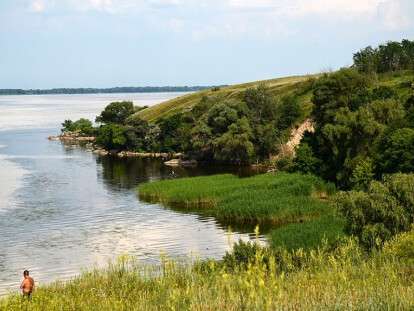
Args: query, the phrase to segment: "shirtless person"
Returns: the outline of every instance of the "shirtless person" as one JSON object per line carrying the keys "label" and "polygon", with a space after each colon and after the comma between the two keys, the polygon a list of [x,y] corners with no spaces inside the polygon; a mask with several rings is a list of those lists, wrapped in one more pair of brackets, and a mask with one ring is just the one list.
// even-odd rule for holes
{"label": "shirtless person", "polygon": [[23,299],[27,297],[29,301],[31,298],[32,292],[34,291],[35,285],[34,280],[33,278],[29,276],[29,271],[27,270],[26,269],[23,273],[24,278],[22,282],[20,287],[22,291],[23,295]]}

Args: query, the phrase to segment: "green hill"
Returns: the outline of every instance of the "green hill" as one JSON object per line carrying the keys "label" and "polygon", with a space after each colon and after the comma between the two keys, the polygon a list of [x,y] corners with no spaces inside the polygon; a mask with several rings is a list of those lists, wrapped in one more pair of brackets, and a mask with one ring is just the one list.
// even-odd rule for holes
{"label": "green hill", "polygon": [[[306,75],[302,76],[295,76],[279,78],[275,79],[258,81],[241,84],[215,89],[204,90],[179,97],[159,104],[140,111],[133,116],[141,118],[148,121],[154,121],[158,119],[172,115],[176,113],[189,110],[205,96],[219,96],[225,98],[240,98],[246,89],[259,86],[261,84],[265,84],[273,95],[280,97],[282,97],[296,91],[304,90],[309,85],[308,81],[315,79],[321,75]],[[303,95],[302,102],[305,105],[310,104],[310,92]]]}

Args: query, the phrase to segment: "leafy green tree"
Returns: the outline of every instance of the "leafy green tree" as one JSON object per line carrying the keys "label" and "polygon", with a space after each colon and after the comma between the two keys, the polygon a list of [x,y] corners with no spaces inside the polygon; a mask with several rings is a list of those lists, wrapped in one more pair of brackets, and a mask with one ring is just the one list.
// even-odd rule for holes
{"label": "leafy green tree", "polygon": [[350,188],[353,184],[352,179],[361,158],[376,158],[376,146],[378,140],[388,128],[397,128],[405,123],[405,110],[402,104],[393,98],[382,100],[372,100],[369,84],[366,77],[349,70],[343,70],[325,77],[316,83],[313,100],[315,106],[312,114],[316,122],[315,131],[309,142],[314,154],[320,161],[318,172],[324,178],[334,182],[341,188]]}
{"label": "leafy green tree", "polygon": [[146,138],[148,134],[150,127],[147,121],[139,118],[135,118],[132,120],[128,120],[127,124],[125,127],[125,136],[127,140],[126,145],[128,150],[141,151],[147,151],[148,149]]}
{"label": "leafy green tree", "polygon": [[160,129],[159,140],[160,140],[161,150],[165,152],[183,151],[187,145],[190,141],[190,129],[188,129],[186,120],[184,118],[184,114],[178,113],[171,116],[165,118],[157,122]]}
{"label": "leafy green tree", "polygon": [[73,121],[68,119],[66,120],[61,124],[62,126],[61,131],[62,133],[66,132],[70,132],[73,131]]}
{"label": "leafy green tree", "polygon": [[357,236],[362,244],[368,248],[373,248],[381,246],[384,241],[388,240],[397,233],[409,230],[414,220],[414,174],[394,174],[386,177],[383,182],[373,181],[366,192],[359,191],[341,192],[336,198],[336,204],[339,209],[346,218],[346,223],[345,230],[350,234]]}
{"label": "leafy green tree", "polygon": [[373,73],[377,71],[378,61],[377,51],[370,46],[367,47],[354,54],[353,58],[354,62],[354,66],[356,67],[359,72],[369,73]]}
{"label": "leafy green tree", "polygon": [[400,42],[391,41],[381,45],[377,48],[368,47],[354,54],[354,66],[359,72],[370,73],[382,73],[410,69],[414,69],[414,41],[404,40],[400,44]]}
{"label": "leafy green tree", "polygon": [[403,129],[398,129],[390,133],[386,133],[378,142],[377,163],[382,173],[405,172],[414,172],[414,129],[410,128],[401,128]]}
{"label": "leafy green tree", "polygon": [[261,84],[256,88],[249,88],[245,91],[244,96],[244,101],[251,113],[250,117],[254,123],[260,123],[268,121],[272,121],[276,119],[277,113],[276,109],[277,105],[275,98],[271,94],[269,88],[267,88],[265,84]]}
{"label": "leafy green tree", "polygon": [[277,126],[280,131],[285,130],[291,128],[294,124],[300,118],[302,114],[302,110],[300,104],[295,96],[288,96],[283,98],[281,102],[277,108]]}
{"label": "leafy green tree", "polygon": [[95,130],[91,121],[84,118],[82,118],[74,122],[70,120],[66,120],[62,123],[62,127],[61,131],[64,132],[77,132],[81,135],[87,135],[85,136],[93,135],[95,134]]}
{"label": "leafy green tree", "polygon": [[318,127],[322,127],[326,124],[335,122],[335,117],[339,108],[346,108],[350,111],[355,111],[361,106],[369,102],[370,98],[369,86],[369,82],[366,77],[351,69],[343,69],[332,74],[328,74],[320,78],[315,84],[315,88],[312,101],[314,105],[312,116]]}
{"label": "leafy green tree", "polygon": [[124,126],[115,124],[108,124],[100,127],[96,141],[98,144],[108,150],[121,150],[126,149],[127,144],[126,129]]}
{"label": "leafy green tree", "polygon": [[135,112],[134,107],[132,102],[128,101],[124,101],[122,102],[114,102],[107,105],[100,115],[96,117],[96,122],[101,123],[109,124],[110,123],[120,124],[124,124],[128,117],[132,115]]}
{"label": "leafy green tree", "polygon": [[233,123],[237,121],[239,117],[237,110],[231,107],[223,102],[221,102],[216,104],[209,109],[207,117],[207,121],[209,126],[212,130],[212,132],[216,134],[220,134],[226,132],[229,126]]}
{"label": "leafy green tree", "polygon": [[197,158],[204,159],[212,159],[214,155],[213,146],[213,136],[211,128],[203,121],[199,121],[191,131],[191,136],[192,152]]}
{"label": "leafy green tree", "polygon": [[406,120],[409,127],[414,128],[414,94],[407,99],[407,100],[404,106],[406,110]]}
{"label": "leafy green tree", "polygon": [[294,171],[298,171],[304,173],[309,173],[314,174],[318,171],[318,167],[320,164],[320,160],[314,156],[312,149],[307,143],[301,143],[297,149],[296,151],[296,155],[293,161],[293,169]]}
{"label": "leafy green tree", "polygon": [[239,164],[246,163],[250,162],[254,155],[254,147],[251,141],[252,133],[247,117],[242,117],[244,118],[238,120],[234,123],[230,125],[228,131],[214,141],[214,154],[216,159],[220,161],[239,163]]}
{"label": "leafy green tree", "polygon": [[371,159],[367,158],[360,161],[358,163],[352,173],[351,179],[350,179],[352,186],[355,190],[367,190],[371,182],[374,178],[374,167],[373,162]]}

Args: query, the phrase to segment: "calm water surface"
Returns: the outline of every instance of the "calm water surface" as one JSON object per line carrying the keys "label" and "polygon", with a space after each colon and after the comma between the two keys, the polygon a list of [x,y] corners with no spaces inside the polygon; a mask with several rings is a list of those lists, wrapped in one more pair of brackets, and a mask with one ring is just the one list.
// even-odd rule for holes
{"label": "calm water surface", "polygon": [[229,247],[230,243],[240,239],[251,239],[253,235],[246,233],[229,233],[228,228],[218,223],[212,218],[177,212],[155,204],[149,204],[138,200],[136,190],[139,183],[165,178],[201,175],[230,170],[221,168],[172,169],[165,166],[160,161],[136,159],[119,159],[97,156],[80,148],[65,146],[58,142],[48,141],[45,137],[59,133],[59,124],[65,119],[94,118],[105,105],[114,100],[133,100],[136,105],[151,105],[181,95],[176,93],[157,93],[151,94],[13,96],[0,96],[0,295],[17,290],[22,271],[28,268],[40,284],[60,279],[68,279],[93,266],[101,267],[122,254],[134,255],[144,262],[158,262],[160,253],[178,257],[192,255],[202,257],[220,258]]}

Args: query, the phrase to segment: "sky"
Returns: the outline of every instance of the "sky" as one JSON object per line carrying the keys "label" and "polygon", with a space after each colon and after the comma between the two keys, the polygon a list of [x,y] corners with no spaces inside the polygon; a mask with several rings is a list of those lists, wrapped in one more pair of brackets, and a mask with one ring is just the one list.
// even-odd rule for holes
{"label": "sky", "polygon": [[208,85],[231,84],[292,75],[314,73],[336,69],[352,64],[352,54],[358,50],[369,45],[375,46],[388,40],[414,39],[414,0],[409,0],[0,0],[0,88],[26,88],[85,87],[191,85]]}

